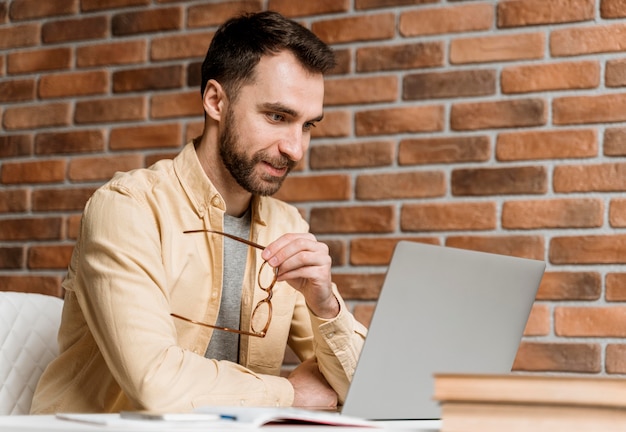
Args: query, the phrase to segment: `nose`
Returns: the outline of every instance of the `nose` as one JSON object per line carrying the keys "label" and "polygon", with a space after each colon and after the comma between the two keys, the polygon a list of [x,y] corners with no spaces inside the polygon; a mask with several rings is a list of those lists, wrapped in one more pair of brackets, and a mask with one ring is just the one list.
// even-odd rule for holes
{"label": "nose", "polygon": [[308,145],[309,141],[308,134],[304,134],[301,127],[291,127],[286,135],[281,140],[279,146],[279,151],[288,158],[296,162],[301,160]]}

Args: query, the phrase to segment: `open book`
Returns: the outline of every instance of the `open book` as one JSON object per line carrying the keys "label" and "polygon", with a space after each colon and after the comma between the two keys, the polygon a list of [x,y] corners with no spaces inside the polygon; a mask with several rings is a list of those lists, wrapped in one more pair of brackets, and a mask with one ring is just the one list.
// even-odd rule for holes
{"label": "open book", "polygon": [[265,425],[284,424],[302,424],[351,427],[371,427],[376,428],[382,426],[375,422],[353,417],[345,416],[333,411],[313,410],[284,407],[247,407],[207,406],[188,413],[140,411],[124,411],[119,414],[100,414],[60,413],[55,416],[60,419],[84,423],[132,428],[148,429],[152,427],[161,428],[164,424],[175,425],[179,428],[192,428],[206,426],[218,426],[222,428],[257,428]]}
{"label": "open book", "polygon": [[366,420],[359,418],[341,415],[339,412],[324,410],[314,410],[286,407],[231,407],[205,406],[197,409],[194,413],[201,414],[215,414],[224,418],[230,418],[234,421],[255,427],[271,424],[311,424],[335,426],[366,427],[381,427],[375,422]]}

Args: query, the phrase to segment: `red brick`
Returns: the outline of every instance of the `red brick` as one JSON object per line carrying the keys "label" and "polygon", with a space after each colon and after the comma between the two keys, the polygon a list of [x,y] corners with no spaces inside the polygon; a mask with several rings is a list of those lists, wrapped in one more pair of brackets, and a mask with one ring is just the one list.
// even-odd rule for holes
{"label": "red brick", "polygon": [[553,122],[557,125],[598,123],[619,122],[626,121],[626,93],[620,94],[605,94],[590,96],[567,96],[553,99]]}
{"label": "red brick", "polygon": [[35,46],[39,43],[40,25],[38,24],[25,24],[21,25],[17,25],[9,27],[0,28],[0,49],[6,49]]}
{"label": "red brick", "polygon": [[113,92],[118,93],[157,90],[179,88],[183,86],[183,69],[182,65],[173,65],[171,66],[166,66],[124,70],[113,73]]}
{"label": "red brick", "polygon": [[384,274],[380,273],[372,274],[351,273],[347,274],[335,273],[333,276],[333,282],[335,282],[343,298],[349,300],[353,299],[364,300],[376,300],[379,296],[384,278]]}
{"label": "red brick", "polygon": [[446,240],[445,245],[449,247],[454,247],[511,256],[540,260],[544,260],[545,249],[544,244],[544,240],[542,236],[531,235],[527,236],[521,235],[506,235],[502,236],[449,236]]}
{"label": "red brick", "polygon": [[606,164],[582,165],[564,165],[555,167],[553,175],[553,187],[555,192],[562,193],[583,192],[600,191],[604,192],[611,191],[622,191],[626,190],[626,163],[608,163]]}
{"label": "red brick", "polygon": [[41,76],[39,83],[39,89],[38,93],[41,98],[52,98],[89,95],[102,94],[107,93],[109,88],[109,77],[107,71],[89,71],[91,72],[68,73]]}
{"label": "red brick", "polygon": [[491,29],[494,19],[494,6],[488,3],[476,3],[478,4],[456,5],[446,7],[428,8],[410,10],[401,14],[399,22],[399,30],[401,35],[405,37],[420,36],[438,34],[478,31]]}
{"label": "red brick", "polygon": [[16,74],[55,70],[69,69],[71,66],[72,56],[71,49],[66,47],[57,47],[59,48],[41,49],[27,52],[21,51],[7,54],[7,69],[10,74]]}
{"label": "red brick", "polygon": [[547,64],[516,66],[505,68],[502,72],[501,79],[502,93],[509,94],[557,90],[582,89],[589,89],[598,87],[600,83],[600,64],[596,61],[587,61],[583,62],[568,62]]}
{"label": "red brick", "polygon": [[588,54],[614,52],[618,52],[626,50],[626,39],[622,36],[626,30],[626,24],[620,23],[616,24],[607,24],[592,26],[569,27],[562,29],[555,29],[550,34],[550,49],[552,57],[581,55]]}
{"label": "red brick", "polygon": [[83,12],[92,11],[125,7],[136,6],[149,5],[151,1],[149,0],[81,0],[81,8]]}
{"label": "red brick", "polygon": [[153,39],[150,46],[150,59],[156,61],[191,58],[198,57],[204,57],[206,53],[213,36],[212,32],[181,34],[172,35]]}
{"label": "red brick", "polygon": [[382,166],[388,166],[392,164],[394,159],[394,143],[391,141],[372,141],[370,142],[354,142],[339,144],[314,144],[310,147],[309,154],[309,164],[311,169],[317,170],[322,169],[371,167]]}
{"label": "red brick", "polygon": [[474,202],[470,203],[441,203],[419,204],[403,204],[400,218],[402,231],[410,231],[427,232],[434,231],[485,230],[494,230],[496,227],[496,205],[492,202]]}
{"label": "red brick", "polygon": [[569,272],[563,271],[559,272],[549,271],[544,274],[536,296],[536,300],[550,300],[554,301],[583,300],[599,300],[602,290],[602,284],[601,275],[597,272],[589,272],[581,271]]}
{"label": "red brick", "polygon": [[562,343],[548,342],[544,343],[538,342],[522,342],[518,350],[512,369],[514,371],[551,372],[596,373],[600,372],[601,368],[601,360],[602,350],[600,344],[594,343]]}
{"label": "red brick", "polygon": [[6,158],[24,156],[32,154],[32,150],[33,144],[32,135],[28,134],[24,134],[12,135],[4,134],[0,136],[0,158]]}
{"label": "red brick", "polygon": [[36,212],[65,211],[82,211],[89,197],[96,191],[96,186],[84,188],[55,188],[37,189],[32,192],[32,210]]}
{"label": "red brick", "polygon": [[339,207],[316,207],[311,209],[310,216],[310,221],[311,231],[316,234],[329,233],[356,233],[360,232],[375,233],[386,233],[395,231],[395,208],[391,205],[384,205],[382,206],[361,206]]}
{"label": "red brick", "polygon": [[504,28],[509,27],[564,23],[582,21],[589,21],[594,19],[595,9],[594,0],[550,0],[547,2],[544,0],[516,0],[497,3],[498,27]]}
{"label": "red brick", "polygon": [[603,200],[596,198],[574,198],[570,199],[556,198],[558,199],[509,201],[503,203],[502,212],[502,228],[507,229],[536,229],[559,228],[593,228],[602,226],[604,217]]}
{"label": "red brick", "polygon": [[514,100],[501,100],[493,102],[484,102],[454,103],[450,115],[450,123],[453,130],[475,130],[484,129],[540,126],[546,124],[547,120],[547,108],[544,99],[516,99]]}
{"label": "red brick", "polygon": [[45,240],[58,240],[62,238],[62,218],[58,217],[32,218],[22,218],[16,219],[4,219],[0,225],[0,240],[5,241]]}
{"label": "red brick", "polygon": [[35,153],[38,155],[61,154],[66,153],[77,153],[101,151],[105,149],[105,139],[103,130],[76,130],[78,131],[60,132],[50,132],[37,134],[35,141]]}
{"label": "red brick", "polygon": [[77,239],[79,233],[82,216],[80,213],[75,215],[69,215],[67,218],[66,230],[67,234],[67,238],[75,240]]}
{"label": "red brick", "polygon": [[453,64],[458,64],[492,62],[540,59],[544,57],[545,53],[544,33],[526,33],[524,34],[502,34],[452,40],[450,44],[450,62]]}
{"label": "red brick", "polygon": [[80,46],[76,47],[76,63],[78,67],[84,67],[117,65],[126,64],[141,63],[147,61],[147,42],[144,40],[133,40],[110,43],[105,43],[97,45]]}
{"label": "red brick", "polygon": [[626,199],[620,198],[614,198],[610,201],[609,214],[609,223],[611,227],[626,227]]}
{"label": "red brick", "polygon": [[149,10],[142,10],[117,14],[112,17],[111,29],[113,36],[123,36],[146,33],[178,30],[182,28],[182,20],[183,16],[181,7],[171,7]]}
{"label": "red brick", "polygon": [[20,269],[24,268],[24,264],[25,252],[23,247],[0,247],[0,269]]}
{"label": "red brick", "polygon": [[622,59],[615,60],[610,60],[606,62],[605,73],[605,83],[607,87],[622,87],[626,86],[626,60]]}
{"label": "red brick", "polygon": [[32,183],[38,183],[59,182],[65,179],[66,164],[64,160],[34,160],[36,161],[12,162],[3,163],[1,174],[2,183],[7,184]]}
{"label": "red brick", "polygon": [[182,126],[178,123],[169,123],[167,124],[159,124],[144,126],[137,126],[112,129],[110,135],[109,144],[110,150],[144,149],[155,148],[167,148],[178,147],[182,144],[181,140],[182,134]]}
{"label": "red brick", "polygon": [[456,196],[506,195],[511,194],[543,194],[547,192],[548,182],[546,168],[542,166],[521,166],[519,167],[482,168],[456,169],[452,171],[451,178],[451,184],[452,194]]}
{"label": "red brick", "polygon": [[142,159],[140,155],[136,154],[124,154],[117,156],[95,157],[87,157],[75,158],[70,161],[68,172],[68,178],[73,181],[109,180],[118,170],[123,172],[142,167]]}
{"label": "red brick", "polygon": [[43,2],[39,0],[13,0],[10,7],[10,17],[12,21],[26,20],[45,17],[53,17],[78,13],[78,5],[76,0],[58,0],[46,2]]}
{"label": "red brick", "polygon": [[6,1],[0,1],[0,24],[3,24],[8,22],[8,2]]}
{"label": "red brick", "polygon": [[606,276],[606,292],[605,296],[607,301],[614,302],[621,302],[626,301],[626,273],[608,273]]}
{"label": "red brick", "polygon": [[470,136],[448,137],[438,138],[404,139],[400,141],[398,153],[398,163],[401,165],[411,165],[445,163],[472,162],[486,161],[490,158],[491,154],[490,140],[488,136]]}
{"label": "red brick", "polygon": [[433,3],[437,3],[441,0],[355,0],[355,9],[358,10],[379,8],[395,6],[420,5],[422,4]]}
{"label": "red brick", "polygon": [[604,307],[556,307],[554,312],[555,328],[556,335],[567,337],[626,337],[626,307],[613,306],[609,307]]}
{"label": "red brick", "polygon": [[391,262],[392,255],[396,246],[399,241],[411,241],[439,245],[438,239],[431,237],[402,236],[402,237],[354,238],[350,244],[350,264],[355,266],[368,265],[387,265]]}
{"label": "red brick", "polygon": [[350,0],[319,0],[312,2],[295,2],[292,0],[269,0],[268,9],[276,11],[288,17],[294,17],[316,15],[326,14],[349,11],[350,4]]}
{"label": "red brick", "polygon": [[359,303],[354,308],[353,314],[356,320],[361,323],[367,328],[369,327],[372,318],[374,313],[375,305],[371,304]]}
{"label": "red brick", "polygon": [[102,39],[108,36],[108,21],[106,16],[98,16],[90,17],[81,16],[80,18],[54,21],[44,23],[42,27],[42,41],[45,43],[56,43],[63,42]]}
{"label": "red brick", "polygon": [[427,106],[415,106],[378,109],[366,111],[360,111],[355,114],[356,134],[358,136],[405,133],[430,132],[443,130],[444,120],[444,107],[439,105],[431,105]]}
{"label": "red brick", "polygon": [[342,110],[343,111],[326,111],[324,114],[324,120],[316,125],[318,126],[312,130],[311,135],[313,138],[328,137],[344,137],[349,136],[352,132],[352,117],[351,112]]}
{"label": "red brick", "polygon": [[327,245],[329,249],[329,254],[331,258],[333,267],[341,267],[346,265],[347,246],[345,240],[322,239],[318,239]]}
{"label": "red brick", "polygon": [[549,257],[550,262],[555,265],[576,264],[626,264],[626,235],[620,234],[614,235],[583,235],[573,236],[553,237],[550,242]]}
{"label": "red brick", "polygon": [[54,296],[57,297],[62,297],[61,277],[57,276],[46,276],[24,275],[6,276],[0,275],[0,291],[11,291],[35,293]]}
{"label": "red brick", "polygon": [[0,103],[11,102],[30,101],[35,99],[35,81],[32,79],[24,79],[20,80],[7,80],[0,82]]}
{"label": "red brick", "polygon": [[353,61],[353,57],[351,49],[335,49],[334,52],[336,63],[335,67],[326,73],[327,76],[338,75],[344,75],[350,73]]}
{"label": "red brick", "polygon": [[202,103],[202,99],[199,91],[196,90],[191,92],[168,94],[157,94],[151,97],[150,104],[150,116],[157,119],[188,116],[193,117],[203,115],[204,111]]}
{"label": "red brick", "polygon": [[45,245],[40,246],[33,246],[29,248],[28,255],[28,268],[32,270],[49,269],[67,269],[73,249],[73,245]]}
{"label": "red brick", "polygon": [[364,15],[318,21],[312,24],[311,29],[320,39],[328,44],[334,44],[350,42],[380,40],[392,39],[395,33],[395,17],[393,13],[381,13],[383,14]]}
{"label": "red brick", "polygon": [[0,213],[24,212],[29,209],[29,196],[30,198],[29,190],[25,189],[6,189],[4,190],[0,190]]}
{"label": "red brick", "polygon": [[615,18],[621,18],[626,17],[626,4],[624,0],[602,0],[600,3],[600,9],[601,17],[606,19]]}
{"label": "red brick", "polygon": [[496,74],[495,70],[468,70],[464,71],[434,72],[406,75],[403,81],[403,100],[418,100],[438,98],[454,98],[476,96],[483,96],[495,94],[496,90]]}
{"label": "red brick", "polygon": [[[531,160],[550,159],[582,158],[598,156],[598,143],[596,131],[592,129],[573,129],[571,130],[529,131],[515,132],[505,132],[498,134],[496,145],[496,158],[500,161]],[[606,137],[604,146],[606,150]]]}
{"label": "red brick", "polygon": [[262,5],[260,0],[240,0],[242,1],[214,2],[204,2],[204,4],[193,5],[188,8],[187,15],[187,27],[192,28],[218,26],[230,18],[245,12],[258,12],[262,10]]}
{"label": "red brick", "polygon": [[325,106],[356,104],[362,104],[384,102],[392,102],[398,100],[398,81],[396,76],[377,76],[376,77],[354,78],[342,78],[325,81],[325,95],[324,102]]}
{"label": "red brick", "polygon": [[130,97],[83,101],[76,102],[74,121],[79,124],[96,123],[106,123],[136,120],[143,120],[147,117],[144,97],[140,96],[136,97]]}
{"label": "red brick", "polygon": [[8,130],[25,129],[34,129],[46,127],[61,126],[69,126],[71,122],[70,116],[71,114],[71,108],[69,104],[65,103],[52,103],[50,104],[40,104],[32,106],[22,106],[6,109],[3,120],[4,127]]}
{"label": "red brick", "polygon": [[523,334],[525,336],[547,336],[550,331],[550,310],[548,305],[540,304],[534,304],[529,315]]}
{"label": "red brick", "polygon": [[417,198],[436,197],[443,196],[446,192],[446,182],[444,173],[441,171],[415,171],[413,172],[399,172],[368,174],[361,174],[357,176],[356,183],[355,192],[357,200],[380,200],[410,198]]}
{"label": "red brick", "polygon": [[388,46],[377,46],[358,48],[356,52],[356,70],[359,72],[369,72],[395,70],[412,69],[443,66],[444,62],[444,45],[440,42],[424,42],[422,43],[405,44]]}
{"label": "red brick", "polygon": [[291,176],[286,179],[279,191],[274,197],[289,202],[330,201],[344,201],[350,199],[351,195],[351,180],[349,176],[344,174],[331,174],[333,175],[299,176]]}
{"label": "red brick", "polygon": [[610,374],[622,374],[626,373],[626,345],[622,344],[608,343],[606,349],[605,360],[606,368],[606,372]]}

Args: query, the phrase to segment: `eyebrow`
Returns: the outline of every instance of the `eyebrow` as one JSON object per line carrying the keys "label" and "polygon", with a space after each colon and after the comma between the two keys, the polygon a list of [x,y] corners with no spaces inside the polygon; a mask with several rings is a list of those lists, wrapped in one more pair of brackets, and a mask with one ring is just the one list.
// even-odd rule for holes
{"label": "eyebrow", "polygon": [[[280,103],[265,103],[261,105],[263,109],[283,113],[296,118],[299,114],[297,111],[284,105]],[[310,122],[318,122],[322,120],[324,116],[323,112],[322,114],[314,118],[306,121]]]}

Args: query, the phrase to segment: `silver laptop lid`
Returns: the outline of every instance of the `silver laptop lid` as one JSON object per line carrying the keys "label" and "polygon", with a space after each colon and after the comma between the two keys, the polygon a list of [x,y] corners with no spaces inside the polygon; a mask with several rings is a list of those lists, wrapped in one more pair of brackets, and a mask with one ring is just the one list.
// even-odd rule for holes
{"label": "silver laptop lid", "polygon": [[397,244],[370,324],[368,334],[342,412],[347,415],[376,420],[403,419],[440,419],[440,408],[432,398],[434,381],[433,374],[437,372],[500,373],[510,372],[545,266],[543,261],[402,241]]}

